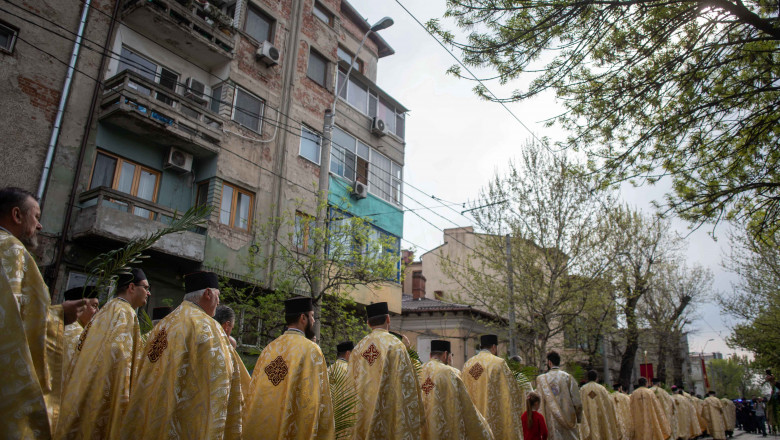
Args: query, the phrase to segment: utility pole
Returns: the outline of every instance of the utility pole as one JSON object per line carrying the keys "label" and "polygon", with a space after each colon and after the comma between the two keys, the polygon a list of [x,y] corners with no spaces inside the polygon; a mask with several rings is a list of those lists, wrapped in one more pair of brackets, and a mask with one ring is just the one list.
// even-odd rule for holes
{"label": "utility pole", "polygon": [[506,233],[506,247],[507,269],[508,300],[509,302],[509,352],[510,356],[515,356],[517,353],[516,347],[515,332],[516,327],[515,318],[514,293],[513,276],[512,251],[511,244],[511,235]]}

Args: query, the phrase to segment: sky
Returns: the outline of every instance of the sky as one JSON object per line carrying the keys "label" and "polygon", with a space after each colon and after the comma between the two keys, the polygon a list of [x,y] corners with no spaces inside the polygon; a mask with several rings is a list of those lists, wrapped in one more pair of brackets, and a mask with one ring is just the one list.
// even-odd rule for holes
{"label": "sky", "polygon": [[[563,133],[555,128],[545,127],[542,121],[558,114],[561,109],[551,92],[526,101],[507,105],[525,127],[499,104],[481,100],[472,91],[475,82],[446,75],[446,70],[456,62],[399,4],[403,4],[422,24],[433,18],[442,18],[445,10],[445,0],[348,0],[372,24],[387,15],[394,19],[394,26],[379,32],[397,53],[379,60],[377,85],[410,109],[406,122],[406,147],[404,171],[404,209],[415,209],[405,213],[403,248],[415,248],[417,256],[443,243],[443,235],[440,229],[472,225],[474,220],[461,214],[463,203],[476,199],[479,191],[495,173],[503,171],[508,161],[519,156],[523,144],[533,137],[547,137],[554,141],[562,138]],[[720,265],[728,249],[727,225],[720,225],[714,232],[709,225],[692,232],[684,221],[673,219],[672,225],[687,241],[686,255],[689,264],[697,264],[710,268],[714,275],[714,290],[728,292],[736,278]],[[690,351],[719,351],[726,354],[736,352],[725,344],[731,322],[712,301],[699,306],[689,339]],[[623,202],[647,212],[653,212],[652,200],[662,200],[664,190],[661,186],[635,188],[625,184],[619,191]],[[489,88],[499,96],[505,96],[521,83],[508,84],[504,87],[488,82]],[[452,31],[456,30],[451,24],[443,21]]]}

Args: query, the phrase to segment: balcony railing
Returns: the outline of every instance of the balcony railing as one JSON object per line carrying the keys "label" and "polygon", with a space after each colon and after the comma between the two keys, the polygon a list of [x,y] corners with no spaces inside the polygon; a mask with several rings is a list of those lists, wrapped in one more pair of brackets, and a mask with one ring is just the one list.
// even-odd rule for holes
{"label": "balcony railing", "polygon": [[193,142],[213,152],[221,142],[223,137],[221,117],[207,108],[204,103],[179,94],[134,72],[126,70],[106,81],[101,108],[104,119],[118,110],[132,113],[137,116],[147,119],[153,126],[162,128],[181,138],[186,142]]}
{"label": "balcony railing", "polygon": [[[172,49],[183,51],[188,57],[192,57],[203,64],[212,67],[217,63],[227,61],[233,57],[235,31],[233,27],[233,20],[212,4],[193,0],[125,0],[123,7],[123,19],[129,26],[147,34],[158,35],[161,44],[175,45]],[[185,32],[190,37],[178,42],[178,36],[170,34],[177,28]]]}

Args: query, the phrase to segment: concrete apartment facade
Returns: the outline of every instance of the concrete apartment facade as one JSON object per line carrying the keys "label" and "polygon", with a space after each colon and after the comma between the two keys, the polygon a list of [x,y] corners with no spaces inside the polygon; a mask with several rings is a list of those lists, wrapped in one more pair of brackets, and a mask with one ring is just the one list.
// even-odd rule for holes
{"label": "concrete apartment facade", "polygon": [[[65,77],[82,13],[86,7],[85,30],[59,136],[51,150],[53,160],[42,197],[43,240],[36,252],[56,302],[64,289],[84,284],[84,266],[95,256],[163,226],[175,215],[201,203],[214,207],[205,227],[161,239],[142,266],[155,289],[147,310],[182,299],[182,275],[197,270],[211,269],[232,279],[265,283],[268,273],[247,273],[245,261],[251,254],[273,255],[279,249],[259,236],[259,225],[288,212],[314,216],[324,113],[333,103],[337,79],[345,85],[337,101],[332,153],[329,163],[330,213],[370,218],[376,235],[394,237],[399,254],[403,223],[401,190],[404,161],[406,108],[376,84],[378,60],[395,52],[379,34],[371,34],[360,52],[348,82],[343,75],[370,25],[348,2],[340,0],[119,0],[69,1],[54,8],[38,0],[6,4],[0,12],[1,43],[14,40],[16,44],[1,50],[3,81],[0,87],[7,110],[0,126],[8,172],[0,185],[16,185],[35,192],[39,185]],[[354,297],[359,304],[388,301],[393,312],[401,312],[401,285],[391,281],[378,290],[358,289]],[[358,181],[367,189],[358,199],[351,194]]]}

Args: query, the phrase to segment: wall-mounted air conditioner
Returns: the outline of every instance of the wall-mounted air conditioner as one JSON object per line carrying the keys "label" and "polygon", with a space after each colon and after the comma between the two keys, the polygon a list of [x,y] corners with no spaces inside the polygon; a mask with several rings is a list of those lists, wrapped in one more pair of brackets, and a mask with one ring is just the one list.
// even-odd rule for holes
{"label": "wall-mounted air conditioner", "polygon": [[256,59],[265,63],[269,67],[275,65],[279,63],[280,55],[279,50],[275,47],[268,41],[264,41],[261,46],[256,53]]}
{"label": "wall-mounted air conditioner", "polygon": [[168,169],[173,169],[180,172],[191,172],[192,168],[193,159],[192,155],[181,150],[171,147],[164,167]]}

